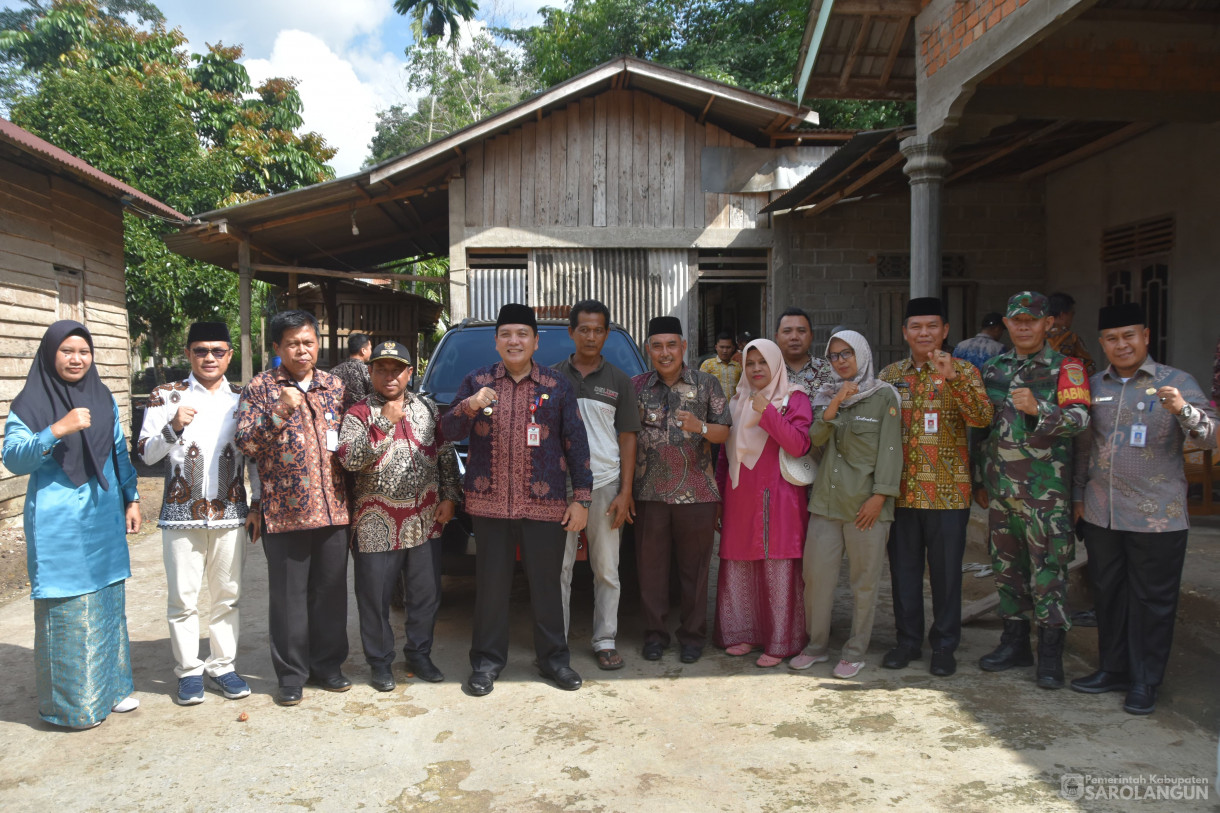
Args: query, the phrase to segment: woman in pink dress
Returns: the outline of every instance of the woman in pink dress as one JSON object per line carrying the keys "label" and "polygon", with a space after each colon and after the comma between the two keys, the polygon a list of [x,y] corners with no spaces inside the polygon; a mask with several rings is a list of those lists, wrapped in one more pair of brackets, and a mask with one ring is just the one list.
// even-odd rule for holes
{"label": "woman in pink dress", "polygon": [[808,516],[808,488],[788,483],[780,473],[780,448],[797,457],[809,452],[812,409],[805,393],[790,387],[781,350],[772,340],[755,339],[745,347],[743,378],[729,406],[734,420],[729,437],[721,452],[717,473],[723,503],[714,641],[730,655],[741,656],[761,647],[763,654],[755,661],[759,667],[773,667],[802,650],[808,640],[805,628],[801,563]]}

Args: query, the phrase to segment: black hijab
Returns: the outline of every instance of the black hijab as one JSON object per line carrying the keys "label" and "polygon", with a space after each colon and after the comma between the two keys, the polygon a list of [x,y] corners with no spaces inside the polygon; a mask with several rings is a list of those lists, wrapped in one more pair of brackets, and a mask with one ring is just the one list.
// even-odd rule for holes
{"label": "black hijab", "polygon": [[103,465],[114,449],[113,396],[101,380],[94,360],[81,381],[69,383],[56,374],[55,359],[60,346],[70,335],[85,338],[92,352],[95,347],[92,336],[83,324],[68,319],[53,323],[44,335],[24,387],[13,402],[11,408],[33,433],[39,432],[62,418],[74,408],[83,407],[90,409],[92,425],[83,431],[65,436],[51,453],[73,484],[79,487],[95,476],[103,490],[108,490],[109,484],[103,473]]}

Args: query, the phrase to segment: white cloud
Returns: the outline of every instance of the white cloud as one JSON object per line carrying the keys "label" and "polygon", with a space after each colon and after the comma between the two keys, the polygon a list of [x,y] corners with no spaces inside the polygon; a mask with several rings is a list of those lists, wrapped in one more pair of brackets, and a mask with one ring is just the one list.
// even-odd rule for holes
{"label": "white cloud", "polygon": [[[282,30],[277,36],[269,59],[248,59],[244,63],[255,85],[272,76],[293,77],[299,80],[298,88],[304,105],[304,129],[321,133],[338,152],[331,162],[340,176],[358,171],[368,152],[368,144],[374,134],[377,110],[386,106],[372,83],[361,79],[351,61],[338,54],[324,41],[313,34],[297,30]],[[392,62],[382,62],[386,70],[392,70]]]}

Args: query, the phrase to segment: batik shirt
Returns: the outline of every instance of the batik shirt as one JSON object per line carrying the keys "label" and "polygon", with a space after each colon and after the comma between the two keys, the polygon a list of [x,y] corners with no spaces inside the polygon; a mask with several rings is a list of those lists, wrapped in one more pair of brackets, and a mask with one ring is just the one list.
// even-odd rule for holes
{"label": "batik shirt", "polygon": [[1052,327],[1047,334],[1046,341],[1052,349],[1067,357],[1075,357],[1083,362],[1087,375],[1092,376],[1096,371],[1096,365],[1084,343],[1075,332],[1065,328]]}
{"label": "batik shirt", "polygon": [[[1077,440],[1073,480],[1073,501],[1084,502],[1084,519],[1094,525],[1121,531],[1148,533],[1184,530],[1190,526],[1185,505],[1187,486],[1184,471],[1183,444],[1186,439],[1201,447],[1213,447],[1216,428],[1216,417],[1194,378],[1186,372],[1148,360],[1125,383],[1110,365],[1091,379],[1092,397],[1090,429]],[[1155,392],[1163,386],[1175,386],[1192,409],[1189,416],[1174,415],[1162,406]],[[1145,426],[1144,446],[1131,446],[1132,425]]]}
{"label": "batik shirt", "polygon": [[453,444],[441,442],[438,435],[439,412],[433,401],[409,392],[405,395],[402,418],[393,425],[381,413],[386,400],[374,391],[351,408],[344,416],[336,455],[343,467],[355,474],[352,504],[352,524],[355,529],[354,546],[361,554],[412,548],[440,535],[442,527],[434,521],[440,501],[449,500],[457,503],[460,499],[460,482]]}
{"label": "batik shirt", "polygon": [[[186,380],[157,386],[150,394],[136,450],[144,462],[150,465],[166,458],[164,494],[158,525],[163,528],[234,528],[243,525],[249,511],[244,476],[249,475],[251,499],[259,501],[260,489],[255,465],[236,447],[235,436],[241,387],[222,380],[217,391],[211,392],[191,375]],[[178,434],[171,424],[181,406],[190,406],[197,410],[193,420]]]}
{"label": "batik shirt", "polygon": [[969,362],[977,368],[981,369],[985,362],[1005,351],[1005,345],[984,333],[979,334],[958,344],[953,351],[953,357]]}
{"label": "batik shirt", "polygon": [[342,414],[343,386],[339,378],[315,369],[303,402],[287,420],[273,410],[284,387],[297,385],[285,369],[280,366],[255,376],[242,393],[235,437],[238,448],[256,461],[262,489],[262,506],[267,533],[279,533],[348,524],[349,518],[343,469],[327,446],[328,433],[333,431],[336,445]]}
{"label": "batik shirt", "polygon": [[[969,509],[971,502],[971,484],[968,427],[988,427],[994,413],[977,369],[969,363],[956,358],[953,363],[958,376],[952,381],[946,381],[931,362],[916,368],[912,358],[908,357],[885,367],[877,378],[895,386],[901,399],[903,450],[903,473],[897,507],[922,509]],[[935,427],[928,423],[930,414],[934,414]]]}
{"label": "batik shirt", "polygon": [[832,367],[827,359],[811,356],[799,371],[794,371],[786,365],[789,384],[799,387],[811,400],[821,387],[836,380]]}
{"label": "batik shirt", "polygon": [[343,407],[344,411],[365,397],[372,391],[370,378],[369,365],[358,359],[349,359],[332,368],[329,372],[340,379],[344,386],[344,392]]}
{"label": "batik shirt", "polygon": [[[973,466],[976,483],[983,483],[992,499],[1049,500],[1069,500],[1071,485],[1069,479],[1072,456],[1072,438],[1088,427],[1089,386],[1082,363],[1077,359],[1064,357],[1045,344],[1040,350],[1027,356],[1010,350],[988,361],[981,372],[983,383],[993,408],[991,425],[980,432],[981,438],[974,448]],[[1013,405],[1011,391],[1023,387],[1030,388],[1037,403],[1037,415],[1031,416],[1017,410]]]}
{"label": "batik shirt", "polygon": [[719,381],[726,399],[731,400],[735,392],[743,372],[741,363],[732,359],[728,362],[722,362],[716,355],[705,360],[700,366],[700,371],[715,376]]}
{"label": "batik shirt", "polygon": [[732,420],[727,401],[717,378],[684,365],[679,378],[671,389],[654,370],[632,378],[637,399],[642,430],[638,433],[634,499],[679,504],[719,502],[720,496],[715,477],[715,462],[711,445],[703,435],[683,431],[676,415],[678,409],[689,411],[704,423],[731,426]]}
{"label": "batik shirt", "polygon": [[[591,500],[592,476],[588,439],[574,390],[562,374],[533,362],[530,373],[517,383],[508,373],[501,361],[468,374],[461,383],[449,411],[440,419],[443,439],[455,442],[469,435],[469,448],[464,484],[466,510],[475,516],[504,519],[525,519],[553,522],[561,521],[569,504],[567,484],[570,473],[572,488],[571,502]],[[469,399],[483,387],[495,389],[498,400],[488,415],[472,407]],[[530,423],[538,424],[539,446],[529,446],[527,442]]]}

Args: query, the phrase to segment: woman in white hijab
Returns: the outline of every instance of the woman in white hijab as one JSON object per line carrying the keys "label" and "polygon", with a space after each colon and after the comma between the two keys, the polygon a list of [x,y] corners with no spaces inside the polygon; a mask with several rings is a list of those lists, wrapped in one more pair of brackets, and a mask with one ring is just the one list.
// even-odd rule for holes
{"label": "woman in white hijab", "polygon": [[782,351],[773,341],[757,338],[744,348],[744,373],[729,407],[734,421],[722,452],[717,473],[723,504],[714,642],[732,655],[744,655],[759,647],[764,651],[755,664],[769,668],[800,652],[807,639],[804,626],[803,588],[800,567],[807,521],[807,487],[792,484],[782,477],[779,458],[781,450],[798,457],[807,453],[812,412],[807,395],[789,386]]}
{"label": "woman in white hijab", "polygon": [[845,550],[849,561],[849,578],[854,604],[851,634],[832,673],[837,678],[853,678],[863,666],[872,630],[875,606],[894,500],[899,492],[902,461],[900,402],[895,388],[875,378],[871,351],[865,337],[852,330],[839,330],[831,338],[826,351],[838,380],[822,387],[813,397],[814,421],[810,434],[813,445],[826,447],[811,493],[809,536],[804,555],[806,621],[810,642],[803,652],[790,662],[793,669],[804,669],[829,659],[829,633],[834,594]]}

